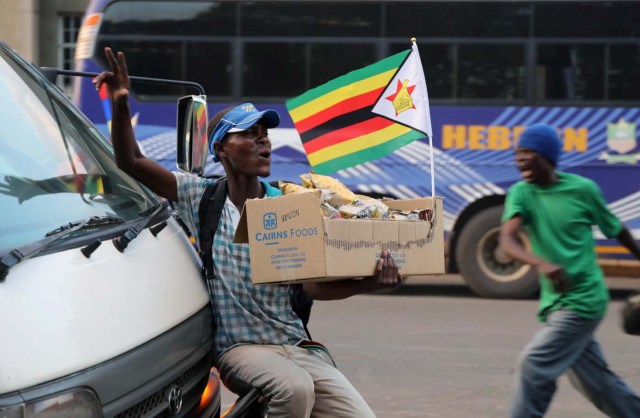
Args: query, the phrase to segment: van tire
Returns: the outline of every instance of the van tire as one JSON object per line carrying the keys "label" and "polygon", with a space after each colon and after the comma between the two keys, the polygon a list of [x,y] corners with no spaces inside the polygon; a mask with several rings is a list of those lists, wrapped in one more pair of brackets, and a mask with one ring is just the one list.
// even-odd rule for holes
{"label": "van tire", "polygon": [[[492,206],[476,214],[465,224],[459,236],[455,251],[458,269],[471,289],[479,296],[493,298],[528,298],[536,294],[539,288],[536,272],[534,268],[513,259],[505,254],[498,247],[499,231],[503,206]],[[526,235],[522,234],[519,239],[528,248],[530,244]]]}

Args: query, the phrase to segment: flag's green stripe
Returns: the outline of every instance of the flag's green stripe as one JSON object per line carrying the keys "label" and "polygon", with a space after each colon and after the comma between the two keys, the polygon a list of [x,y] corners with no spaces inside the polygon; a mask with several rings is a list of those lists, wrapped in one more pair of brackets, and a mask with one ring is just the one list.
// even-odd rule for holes
{"label": "flag's green stripe", "polygon": [[424,134],[413,130],[409,132],[383,144],[360,151],[313,166],[314,171],[320,174],[328,175],[334,173],[339,170],[347,168],[382,157],[420,138],[424,138]]}
{"label": "flag's green stripe", "polygon": [[390,70],[399,66],[412,50],[407,50],[389,57],[363,68],[356,70],[332,80],[322,85],[308,91],[299,96],[286,101],[286,108],[290,111],[307,102],[315,99],[337,89],[372,76],[376,74]]}

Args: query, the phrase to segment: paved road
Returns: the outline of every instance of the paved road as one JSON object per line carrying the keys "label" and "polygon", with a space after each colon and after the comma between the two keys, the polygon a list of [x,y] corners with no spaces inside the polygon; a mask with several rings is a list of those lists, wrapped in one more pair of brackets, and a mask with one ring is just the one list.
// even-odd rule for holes
{"label": "paved road", "polygon": [[[478,298],[469,291],[458,276],[447,276],[439,278],[411,279],[400,289],[391,294],[357,296],[344,301],[318,302],[314,307],[310,327],[313,337],[327,345],[331,350],[339,367],[362,393],[379,417],[493,418],[506,416],[514,363],[518,353],[539,326],[535,318],[536,300],[493,300]],[[628,336],[621,331],[618,314],[622,298],[640,287],[640,280],[611,279],[609,283],[612,290],[612,301],[608,315],[598,331],[598,336],[612,368],[621,375],[636,392],[640,393],[640,337]],[[580,396],[563,377],[547,418],[595,418],[604,416]],[[234,400],[234,396],[225,390],[222,403],[227,406]]]}

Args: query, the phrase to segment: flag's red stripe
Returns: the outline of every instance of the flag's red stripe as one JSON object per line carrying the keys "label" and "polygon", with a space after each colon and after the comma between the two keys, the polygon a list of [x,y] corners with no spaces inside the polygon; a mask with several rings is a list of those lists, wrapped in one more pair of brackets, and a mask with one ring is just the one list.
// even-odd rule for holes
{"label": "flag's red stripe", "polygon": [[309,130],[336,117],[374,104],[384,89],[384,86],[371,91],[357,96],[351,97],[302,120],[295,122],[296,128],[300,134]]}
{"label": "flag's red stripe", "polygon": [[327,147],[338,144],[387,127],[393,124],[394,122],[388,119],[377,116],[375,116],[370,119],[348,126],[344,128],[329,132],[303,144],[303,146],[307,155]]}
{"label": "flag's red stripe", "polygon": [[103,83],[100,88],[99,91],[99,96],[101,100],[105,100],[108,98],[108,94],[107,87],[106,83]]}

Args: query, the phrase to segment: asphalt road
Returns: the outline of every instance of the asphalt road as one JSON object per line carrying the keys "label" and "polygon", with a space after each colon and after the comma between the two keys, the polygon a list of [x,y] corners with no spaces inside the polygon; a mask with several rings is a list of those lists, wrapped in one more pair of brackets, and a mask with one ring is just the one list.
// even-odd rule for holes
{"label": "asphalt road", "polygon": [[[364,396],[379,417],[394,417],[493,418],[506,417],[516,356],[539,326],[535,317],[537,300],[492,300],[476,297],[466,287],[459,276],[443,276],[438,278],[409,279],[406,284],[391,294],[377,295],[360,295],[343,301],[317,302],[314,306],[310,323],[311,336],[329,347],[339,367]],[[620,328],[619,313],[623,298],[635,289],[640,289],[640,280],[609,279],[612,301],[608,313],[597,334],[610,365],[636,392],[640,394],[640,338],[624,334]],[[595,418],[604,416],[587,401],[562,377],[547,418]],[[233,394],[223,391],[223,406],[228,407],[235,399]]]}

